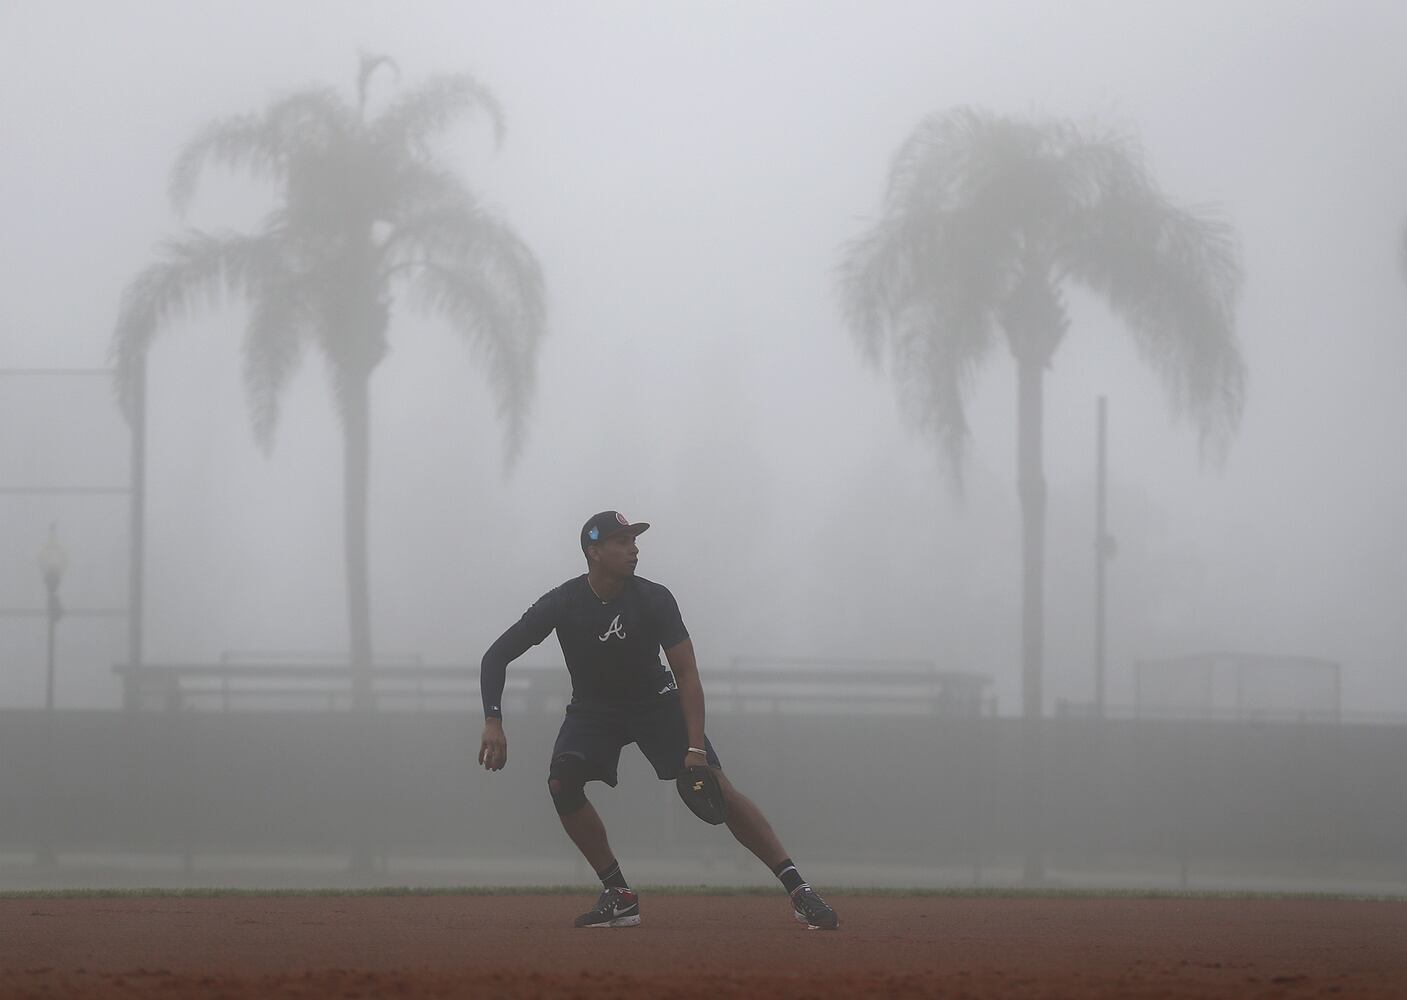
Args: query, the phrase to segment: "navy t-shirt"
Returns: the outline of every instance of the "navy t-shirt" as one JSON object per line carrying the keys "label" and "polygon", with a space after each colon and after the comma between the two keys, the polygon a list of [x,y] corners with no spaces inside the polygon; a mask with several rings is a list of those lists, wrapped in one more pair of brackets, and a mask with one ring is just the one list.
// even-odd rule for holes
{"label": "navy t-shirt", "polygon": [[674,680],[660,658],[660,653],[689,637],[673,595],[666,587],[638,576],[627,577],[621,590],[608,602],[598,599],[583,574],[542,595],[486,652],[481,663],[481,691],[485,716],[501,718],[501,699],[509,663],[556,631],[572,682],[574,702],[615,703],[646,700],[670,688]]}

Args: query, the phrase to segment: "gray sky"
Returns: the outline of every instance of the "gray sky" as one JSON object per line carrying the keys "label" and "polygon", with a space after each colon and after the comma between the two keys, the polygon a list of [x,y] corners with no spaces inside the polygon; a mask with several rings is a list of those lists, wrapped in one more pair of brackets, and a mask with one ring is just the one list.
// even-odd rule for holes
{"label": "gray sky", "polygon": [[[580,569],[574,534],[588,513],[613,506],[656,525],[642,540],[642,573],[675,590],[705,667],[745,654],[919,657],[993,674],[1003,710],[1019,707],[1019,552],[1012,364],[998,351],[974,387],[966,501],[953,502],[934,446],[903,428],[887,377],[861,367],[837,309],[834,272],[841,245],[876,217],[889,155],[925,113],[958,105],[1125,122],[1141,136],[1153,172],[1178,201],[1217,204],[1241,234],[1247,276],[1239,325],[1250,374],[1246,418],[1222,471],[1201,467],[1194,433],[1170,422],[1162,391],[1104,308],[1077,295],[1071,331],[1047,380],[1048,700],[1091,697],[1094,397],[1110,396],[1111,524],[1122,548],[1111,568],[1110,699],[1128,701],[1132,659],[1218,647],[1342,659],[1347,708],[1406,711],[1407,473],[1402,456],[1407,295],[1396,261],[1407,205],[1407,93],[1399,70],[1407,13],[1394,3],[251,3],[0,3],[0,218],[0,367],[103,364],[121,290],[178,222],[164,198],[177,148],[211,117],[261,108],[276,93],[315,81],[350,87],[358,48],[391,53],[410,85],[435,72],[471,71],[495,90],[508,113],[507,143],[495,154],[483,128],[458,129],[446,152],[540,255],[549,285],[550,321],[527,448],[509,476],[477,360],[445,329],[398,313],[390,356],[374,378],[373,586],[378,647],[467,664],[541,592]],[[153,353],[148,656],[207,661],[227,649],[344,647],[338,440],[321,360],[311,357],[289,392],[272,456],[253,447],[239,376],[240,308],[231,306],[171,329]],[[0,542],[0,591],[9,605],[38,603],[34,559],[46,523],[58,516],[72,555],[66,591],[73,606],[121,603],[123,556],[92,506],[11,500]],[[64,639],[83,654],[61,696],[72,703],[111,704],[112,626],[69,621]],[[0,702],[43,699],[32,625],[0,620]],[[257,185],[211,173],[190,211],[192,225],[244,226],[268,203]],[[93,430],[91,461],[110,464],[111,430]],[[11,423],[7,455],[35,450]]]}

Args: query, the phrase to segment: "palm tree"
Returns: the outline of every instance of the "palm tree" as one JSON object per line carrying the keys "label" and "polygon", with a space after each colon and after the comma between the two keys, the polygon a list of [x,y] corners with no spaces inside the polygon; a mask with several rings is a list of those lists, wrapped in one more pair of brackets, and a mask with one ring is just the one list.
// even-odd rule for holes
{"label": "palm tree", "polygon": [[1241,278],[1233,231],[1207,211],[1177,207],[1154,185],[1135,141],[1118,130],[1086,130],[1064,120],[1008,118],[964,107],[926,118],[898,150],[891,163],[883,218],[846,248],[841,268],[842,292],[850,327],[865,357],[876,365],[889,361],[910,419],[944,444],[958,487],[967,429],[964,408],[971,377],[997,344],[999,330],[1016,363],[1018,383],[1018,485],[1022,514],[1022,694],[1024,718],[1036,719],[1042,711],[1043,591],[1045,496],[1042,451],[1042,379],[1069,325],[1062,289],[1072,283],[1098,295],[1126,323],[1142,356],[1164,380],[1175,413],[1192,417],[1204,447],[1221,453],[1240,419],[1245,371],[1234,333],[1234,305]]}
{"label": "palm tree", "polygon": [[432,141],[457,119],[475,112],[487,116],[501,144],[505,119],[492,92],[468,75],[438,76],[394,98],[376,115],[368,115],[368,84],[379,67],[396,68],[386,57],[362,55],[353,105],[333,89],[315,86],[272,101],[263,111],[214,120],[182,149],[170,177],[169,194],[177,213],[183,213],[207,164],[243,170],[275,186],[275,204],[256,233],[189,229],[163,243],[158,258],[132,281],[123,295],[113,341],[119,403],[130,418],[152,340],[160,330],[227,291],[246,300],[250,308],[243,338],[243,372],[256,440],[267,452],[278,419],[280,397],[309,343],[322,350],[331,378],[344,444],[344,544],[354,705],[369,707],[372,651],[367,543],[370,377],[388,350],[387,334],[395,292],[405,290],[422,312],[447,320],[484,361],[505,428],[509,461],[521,445],[539,341],[545,332],[543,281],[538,261],[518,235],[480,205],[456,175],[436,161]]}

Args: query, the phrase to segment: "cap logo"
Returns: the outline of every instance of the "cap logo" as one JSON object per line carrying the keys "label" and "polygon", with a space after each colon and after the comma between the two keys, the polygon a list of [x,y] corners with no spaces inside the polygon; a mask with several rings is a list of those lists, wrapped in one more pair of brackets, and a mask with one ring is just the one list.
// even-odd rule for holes
{"label": "cap logo", "polygon": [[598,527],[592,526],[588,533],[588,538],[592,541],[597,541],[600,537],[600,531]]}
{"label": "cap logo", "polygon": [[615,512],[615,516],[617,520],[621,525],[625,526],[629,526],[629,521],[624,515],[619,512]]}

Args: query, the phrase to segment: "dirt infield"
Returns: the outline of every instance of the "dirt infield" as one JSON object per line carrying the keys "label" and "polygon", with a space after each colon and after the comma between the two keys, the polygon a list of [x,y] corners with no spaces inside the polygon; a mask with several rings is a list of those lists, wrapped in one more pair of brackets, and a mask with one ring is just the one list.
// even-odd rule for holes
{"label": "dirt infield", "polygon": [[1297,899],[1182,899],[832,895],[843,924],[837,932],[808,931],[794,922],[781,893],[761,895],[642,894],[644,922],[638,929],[576,930],[570,920],[593,902],[589,895],[169,896],[0,899],[0,997],[365,997],[581,998],[854,997],[1400,997],[1407,994],[1407,902]]}

